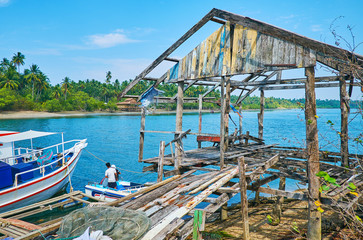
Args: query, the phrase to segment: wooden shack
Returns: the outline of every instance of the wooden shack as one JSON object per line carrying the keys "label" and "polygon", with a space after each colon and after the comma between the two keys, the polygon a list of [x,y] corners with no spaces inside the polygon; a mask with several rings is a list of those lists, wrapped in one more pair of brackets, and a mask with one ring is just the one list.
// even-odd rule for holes
{"label": "wooden shack", "polygon": [[[320,180],[316,175],[321,169],[330,173],[339,183],[344,184],[351,180],[361,189],[363,182],[363,175],[360,168],[356,168],[362,155],[349,155],[348,144],[348,126],[349,100],[354,86],[362,86],[363,72],[363,56],[322,42],[311,39],[260,21],[218,9],[213,9],[156,59],[129,84],[120,97],[140,98],[140,96],[126,95],[140,80],[152,81],[154,88],[161,84],[178,84],[178,94],[163,101],[177,104],[175,131],[167,132],[156,129],[145,130],[145,108],[142,111],[140,135],[139,162],[151,163],[145,170],[158,171],[160,180],[164,177],[182,173],[190,170],[215,171],[207,165],[218,165],[221,171],[232,164],[239,167],[240,177],[246,178],[245,171],[247,171],[247,187],[242,184],[239,188],[231,183],[223,185],[213,191],[222,195],[225,203],[231,196],[226,193],[235,193],[241,191],[244,225],[244,238],[248,240],[248,218],[246,214],[246,189],[251,189],[257,192],[264,192],[278,196],[307,200],[309,206],[307,239],[321,239],[321,215],[316,202],[328,200],[322,198],[319,190]],[[305,90],[306,149],[279,147],[275,145],[265,145],[263,140],[264,96],[265,91],[278,90],[301,89]],[[319,151],[318,131],[317,126],[315,88],[339,87],[341,106],[340,153],[324,152]],[[261,103],[258,118],[258,136],[251,137],[248,130],[242,129],[242,120],[238,132],[230,134],[228,116],[230,109],[230,98],[232,91],[240,90],[238,99],[233,107],[238,108],[241,102],[253,92],[260,90]],[[211,91],[218,88],[221,92],[221,105],[220,134],[202,133],[202,103]],[[174,141],[160,147],[161,154],[165,151],[165,147],[171,146],[171,154],[148,159],[143,159],[144,138],[146,134],[169,133],[175,136]],[[180,60],[169,56],[191,36],[208,22],[213,22],[217,24],[215,31]],[[183,129],[183,102],[199,102],[200,110],[199,128],[195,131]],[[304,194],[295,194],[284,190],[285,178],[298,179],[308,184],[308,192]],[[184,99],[184,92],[192,85],[210,86],[210,90],[196,98]],[[152,78],[147,76],[163,61],[170,61],[176,64],[159,78]],[[198,149],[187,151],[183,150],[182,138],[187,134],[198,135]],[[321,77],[315,77],[315,68],[317,64],[330,69],[338,74]],[[298,78],[284,78],[284,70],[304,68],[304,75]],[[261,186],[279,177],[281,189],[269,189]],[[201,148],[201,142],[209,138],[220,145]],[[327,194],[337,194],[342,197],[346,192],[333,189]],[[243,170],[244,164],[240,165],[241,157],[246,158],[247,170]],[[165,165],[174,166],[174,170],[162,171]],[[270,173],[270,177],[263,177],[262,173]],[[160,226],[150,231],[162,231]],[[273,172],[268,168],[278,169]],[[257,174],[261,177],[248,176]]]}
{"label": "wooden shack", "polygon": [[117,103],[117,106],[118,110],[122,111],[131,112],[140,112],[141,110],[142,109],[138,106],[140,105],[137,101],[136,99],[132,98],[126,98],[124,101],[120,102]]}

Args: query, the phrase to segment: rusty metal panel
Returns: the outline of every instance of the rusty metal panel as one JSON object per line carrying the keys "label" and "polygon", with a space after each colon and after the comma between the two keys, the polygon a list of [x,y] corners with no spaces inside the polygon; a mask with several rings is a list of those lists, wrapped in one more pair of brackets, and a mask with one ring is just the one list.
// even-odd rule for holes
{"label": "rusty metal panel", "polygon": [[198,79],[212,77],[217,77],[249,73],[255,73],[261,71],[271,71],[312,66],[316,64],[316,53],[312,50],[281,39],[264,34],[252,29],[239,25],[232,25],[227,22],[200,44],[168,71],[167,80]]}

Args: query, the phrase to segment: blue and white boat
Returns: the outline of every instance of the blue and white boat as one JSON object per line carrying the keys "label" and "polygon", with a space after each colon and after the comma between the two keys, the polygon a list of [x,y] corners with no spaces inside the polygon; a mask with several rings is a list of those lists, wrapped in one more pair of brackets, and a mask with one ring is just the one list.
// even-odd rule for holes
{"label": "blue and white boat", "polygon": [[117,189],[109,188],[106,184],[100,183],[89,183],[89,184],[85,186],[85,193],[90,196],[94,197],[103,201],[110,202],[114,201],[117,199],[127,196],[131,194],[139,191],[146,187],[142,184],[141,184],[120,180],[116,182],[117,184]]}
{"label": "blue and white boat", "polygon": [[[0,131],[0,213],[35,203],[49,198],[66,187],[71,178],[78,161],[81,155],[82,150],[87,146],[86,139],[80,140],[73,140],[64,142],[63,133],[31,131],[21,132]],[[52,135],[61,134],[63,139],[60,143],[42,148],[33,148],[33,139]],[[18,147],[19,141],[30,140],[30,147]]]}

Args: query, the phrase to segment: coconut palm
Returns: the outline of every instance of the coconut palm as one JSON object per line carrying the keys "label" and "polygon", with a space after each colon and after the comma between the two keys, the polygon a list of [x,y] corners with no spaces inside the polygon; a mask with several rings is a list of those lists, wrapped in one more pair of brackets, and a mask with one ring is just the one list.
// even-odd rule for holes
{"label": "coconut palm", "polygon": [[70,84],[70,80],[71,81],[69,77],[65,77],[63,80],[62,85],[62,87],[61,87],[63,91],[64,97],[65,95],[65,101],[67,97],[67,93],[69,93]]}
{"label": "coconut palm", "polygon": [[34,101],[34,92],[35,82],[39,82],[40,81],[39,76],[40,71],[38,66],[36,64],[32,64],[30,67],[29,71],[27,71],[28,73],[25,77],[27,81],[27,82],[32,84],[32,98]]}
{"label": "coconut palm", "polygon": [[18,74],[14,68],[8,68],[4,75],[3,73],[0,73],[0,88],[17,89],[19,84],[17,80],[19,79],[19,75]]}
{"label": "coconut palm", "polygon": [[40,96],[41,92],[47,89],[48,89],[49,85],[48,78],[43,72],[39,72],[38,74],[39,82],[38,80],[35,84],[35,87],[37,91],[37,95],[36,100],[38,100],[39,96]]}
{"label": "coconut palm", "polygon": [[10,61],[6,58],[3,58],[1,62],[0,63],[0,72],[2,72],[6,70],[10,65]]}
{"label": "coconut palm", "polygon": [[52,97],[56,99],[59,99],[61,95],[62,92],[60,86],[58,85],[56,85],[53,90]]}
{"label": "coconut palm", "polygon": [[106,83],[109,84],[112,77],[111,72],[112,71],[108,71],[107,73],[106,71]]}
{"label": "coconut palm", "polygon": [[19,74],[20,72],[20,65],[24,65],[24,61],[25,57],[22,53],[18,52],[17,53],[16,55],[15,53],[12,59],[12,63],[16,66],[17,66]]}

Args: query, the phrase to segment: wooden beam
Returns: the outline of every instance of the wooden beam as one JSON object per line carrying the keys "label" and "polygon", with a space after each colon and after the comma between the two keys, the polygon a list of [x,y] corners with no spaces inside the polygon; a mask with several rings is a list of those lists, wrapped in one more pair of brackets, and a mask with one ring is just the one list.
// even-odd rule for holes
{"label": "wooden beam", "polygon": [[213,87],[206,92],[204,93],[202,97],[205,98],[209,93],[213,91],[218,87],[220,86],[220,82],[216,84],[215,83],[214,87]]}
{"label": "wooden beam", "polygon": [[220,19],[213,17],[211,20],[211,21],[222,24],[225,24],[226,22]]}
{"label": "wooden beam", "polygon": [[[273,210],[273,214],[277,217],[279,224],[281,220],[282,210],[282,206],[284,201],[284,197],[280,196],[278,196]],[[279,186],[279,190],[284,191],[285,191],[286,179],[287,178],[281,177],[280,179]]]}
{"label": "wooden beam", "polygon": [[204,16],[201,20],[190,29],[179,39],[171,46],[156,59],[142,72],[129,84],[121,94],[121,98],[122,97],[133,87],[143,78],[149,73],[157,66],[176,49],[183,43],[191,36],[203,26],[214,16],[214,12],[212,9],[208,14]]}
{"label": "wooden beam", "polygon": [[[305,85],[295,85],[293,86],[277,86],[267,87],[263,87],[260,89],[269,90],[281,90],[298,89],[304,89],[305,87]],[[339,83],[327,83],[325,84],[315,84],[315,88],[322,88],[335,87],[339,87]]]}
{"label": "wooden beam", "polygon": [[229,118],[230,106],[231,94],[230,77],[226,77],[225,79],[226,83],[225,91],[224,110],[223,115],[224,113],[224,141],[220,143],[221,145],[223,144],[224,153],[225,152],[227,152],[229,143],[229,137],[228,139],[229,133]]}
{"label": "wooden beam", "polygon": [[173,62],[177,62],[177,63],[181,60],[178,59],[167,57],[163,60],[165,60]]}
{"label": "wooden beam", "polygon": [[[303,84],[306,82],[306,78],[294,78],[292,79],[281,79],[280,81],[278,80],[271,80],[264,82],[262,81],[246,82],[233,81],[231,82],[231,86],[265,86],[270,85],[289,84]],[[339,81],[339,77],[337,76],[327,76],[325,77],[317,77],[315,82],[337,82]],[[279,70],[277,74],[280,72]],[[349,80],[347,79],[346,79],[347,81]]]}
{"label": "wooden beam", "polygon": [[306,133],[306,141],[308,160],[307,158],[308,164],[307,169],[309,185],[308,186],[309,197],[308,204],[309,208],[308,213],[308,229],[307,238],[321,240],[321,213],[317,209],[317,207],[314,202],[320,200],[320,192],[319,194],[320,181],[316,174],[320,171],[319,158],[319,147],[318,136],[316,108],[315,83],[314,79],[315,75],[314,67],[305,68],[305,74],[307,78],[305,86],[305,100],[306,98],[305,107]]}

